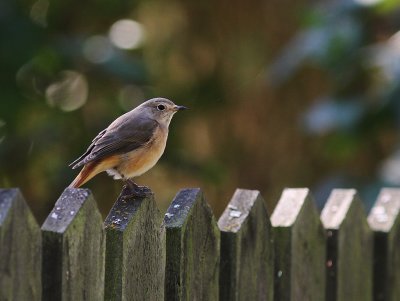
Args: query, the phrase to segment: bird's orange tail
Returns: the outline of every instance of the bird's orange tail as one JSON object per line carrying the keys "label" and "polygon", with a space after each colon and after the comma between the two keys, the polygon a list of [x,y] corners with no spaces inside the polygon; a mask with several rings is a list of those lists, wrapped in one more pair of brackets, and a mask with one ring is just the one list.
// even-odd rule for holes
{"label": "bird's orange tail", "polygon": [[77,176],[69,186],[71,188],[78,188],[84,184],[100,172],[96,167],[99,165],[95,163],[97,162],[90,162],[84,166],[80,172]]}
{"label": "bird's orange tail", "polygon": [[71,188],[78,188],[85,183],[101,172],[105,171],[118,165],[119,160],[119,156],[112,156],[105,159],[103,159],[99,161],[93,161],[86,164],[84,166],[80,172],[77,176],[69,186]]}

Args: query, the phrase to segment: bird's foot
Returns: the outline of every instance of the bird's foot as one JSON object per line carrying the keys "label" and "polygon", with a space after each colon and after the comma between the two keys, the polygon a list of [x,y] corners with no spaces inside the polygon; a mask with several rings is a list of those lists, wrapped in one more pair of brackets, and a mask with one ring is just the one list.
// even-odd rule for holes
{"label": "bird's foot", "polygon": [[[152,191],[146,186],[140,186],[131,181],[126,184],[125,184],[121,193],[121,198],[127,200],[125,199],[138,198],[143,198],[147,197],[152,194]],[[133,183],[134,185],[131,184]]]}

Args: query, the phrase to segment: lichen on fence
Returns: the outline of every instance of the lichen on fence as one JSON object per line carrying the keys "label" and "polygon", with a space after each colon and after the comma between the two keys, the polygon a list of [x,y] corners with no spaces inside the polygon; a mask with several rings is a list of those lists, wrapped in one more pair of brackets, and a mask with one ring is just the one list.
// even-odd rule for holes
{"label": "lichen on fence", "polygon": [[89,190],[67,188],[60,197],[41,228],[37,224],[19,189],[0,189],[0,300],[246,300],[400,300],[400,220],[400,188],[383,189],[367,218],[356,191],[352,189],[333,190],[320,216],[309,189],[285,189],[274,211],[269,215],[259,191],[238,189],[235,193],[218,222],[200,189],[183,189],[176,196],[164,216],[159,212],[152,194],[145,198],[133,198],[119,197],[104,222],[99,212],[94,198]]}

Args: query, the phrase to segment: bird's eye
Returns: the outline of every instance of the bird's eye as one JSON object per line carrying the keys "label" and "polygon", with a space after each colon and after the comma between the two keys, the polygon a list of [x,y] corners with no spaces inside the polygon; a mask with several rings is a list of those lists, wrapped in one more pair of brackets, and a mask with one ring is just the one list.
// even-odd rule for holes
{"label": "bird's eye", "polygon": [[163,111],[165,108],[165,106],[161,104],[157,106],[157,108],[159,111]]}

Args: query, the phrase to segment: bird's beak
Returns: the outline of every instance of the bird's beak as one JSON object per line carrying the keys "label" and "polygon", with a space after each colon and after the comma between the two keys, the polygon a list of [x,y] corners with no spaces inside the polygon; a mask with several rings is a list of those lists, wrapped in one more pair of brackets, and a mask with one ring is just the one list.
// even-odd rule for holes
{"label": "bird's beak", "polygon": [[184,106],[180,106],[176,105],[174,107],[174,111],[187,110],[188,108]]}

